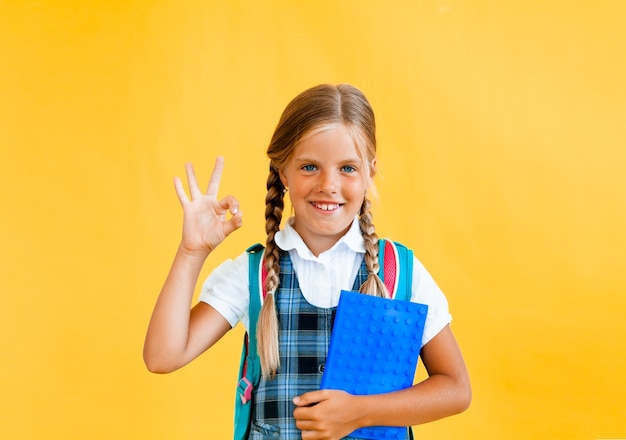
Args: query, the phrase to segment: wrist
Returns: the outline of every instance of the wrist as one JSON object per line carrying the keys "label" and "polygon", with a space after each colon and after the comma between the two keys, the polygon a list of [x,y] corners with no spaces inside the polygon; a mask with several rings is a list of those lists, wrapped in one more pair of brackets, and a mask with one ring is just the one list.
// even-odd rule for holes
{"label": "wrist", "polygon": [[194,261],[202,263],[204,262],[210,253],[209,251],[199,250],[191,250],[187,248],[181,243],[178,248],[177,253],[182,257],[190,261]]}
{"label": "wrist", "polygon": [[371,413],[371,403],[368,395],[354,395],[353,407],[356,411],[355,412],[358,416],[355,420],[355,429],[366,427],[374,426],[375,421]]}

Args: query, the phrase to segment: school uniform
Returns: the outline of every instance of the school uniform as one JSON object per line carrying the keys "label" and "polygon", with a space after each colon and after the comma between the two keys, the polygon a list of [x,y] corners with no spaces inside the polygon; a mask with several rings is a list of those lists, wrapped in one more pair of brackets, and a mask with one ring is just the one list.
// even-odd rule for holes
{"label": "school uniform", "polygon": [[[281,250],[280,267],[280,285],[276,295],[276,301],[279,324],[279,349],[281,366],[275,378],[267,381],[262,379],[255,392],[253,415],[249,439],[256,440],[271,438],[290,439],[300,439],[300,432],[295,426],[292,398],[305,392],[319,389],[328,349],[334,316],[341,290],[357,290],[367,277],[364,261],[365,249],[357,218],[348,231],[332,248],[315,257],[292,226],[294,219],[289,219],[285,228],[276,234],[276,244]],[[248,312],[249,300],[248,271],[248,254],[244,253],[234,260],[227,260],[212,272],[203,285],[200,300],[214,307],[233,327],[241,320],[247,331],[249,324]],[[411,301],[428,304],[429,308],[421,345],[426,343],[451,321],[446,298],[420,262],[414,258]]]}

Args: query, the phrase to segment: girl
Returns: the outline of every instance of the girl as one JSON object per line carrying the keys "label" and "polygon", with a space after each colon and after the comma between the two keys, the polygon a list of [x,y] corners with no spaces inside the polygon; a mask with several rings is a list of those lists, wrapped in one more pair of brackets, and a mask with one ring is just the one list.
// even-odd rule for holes
{"label": "girl", "polygon": [[[373,227],[367,193],[373,190],[372,179],[376,170],[374,114],[365,96],[357,89],[348,85],[320,85],[305,91],[289,103],[282,115],[268,149],[270,163],[265,210],[267,238],[264,260],[268,273],[265,287],[267,296],[260,313],[257,335],[263,376],[256,390],[249,439],[339,439],[364,426],[410,426],[435,420],[464,411],[472,400],[468,375],[461,353],[449,326],[450,318],[446,299],[422,265],[415,259],[411,300],[429,305],[420,355],[430,377],[405,390],[385,394],[357,396],[336,390],[318,390],[340,290],[357,290],[370,295],[387,296],[386,288],[378,277],[378,239]],[[208,349],[241,320],[247,329],[249,296],[247,252],[217,267],[204,283],[199,303],[189,310],[197,280],[206,257],[230,234],[243,224],[238,202],[233,196],[216,199],[224,162],[218,157],[205,194],[199,189],[192,165],[186,166],[190,197],[186,194],[180,179],[175,178],[175,189],[184,211],[183,235],[172,266],[155,306],[144,345],[144,361],[151,372],[166,373],[180,368]],[[280,230],[286,192],[290,197],[294,214]]]}

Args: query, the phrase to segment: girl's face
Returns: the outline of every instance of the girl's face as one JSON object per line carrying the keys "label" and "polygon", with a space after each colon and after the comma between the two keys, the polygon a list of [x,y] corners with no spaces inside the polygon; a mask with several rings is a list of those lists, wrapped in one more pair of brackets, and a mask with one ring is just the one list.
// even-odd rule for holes
{"label": "girl's face", "polygon": [[343,126],[334,126],[315,133],[306,137],[299,142],[285,168],[280,174],[281,180],[288,189],[291,202],[295,212],[295,229],[315,256],[329,249],[346,233],[355,217],[359,212],[365,196],[366,186],[370,171],[374,166],[375,158],[371,164],[362,163],[353,140]]}

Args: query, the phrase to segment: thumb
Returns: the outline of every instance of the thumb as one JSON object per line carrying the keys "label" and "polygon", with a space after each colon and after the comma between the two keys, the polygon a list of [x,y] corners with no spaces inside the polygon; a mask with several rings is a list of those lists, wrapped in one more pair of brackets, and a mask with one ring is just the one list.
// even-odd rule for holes
{"label": "thumb", "polygon": [[301,407],[312,406],[324,400],[324,396],[325,394],[323,390],[319,390],[317,391],[313,391],[305,393],[299,396],[294,397],[293,402],[297,407]]}
{"label": "thumb", "polygon": [[224,236],[228,236],[233,232],[241,227],[243,222],[242,215],[241,211],[236,211],[228,221],[223,224],[223,228]]}

